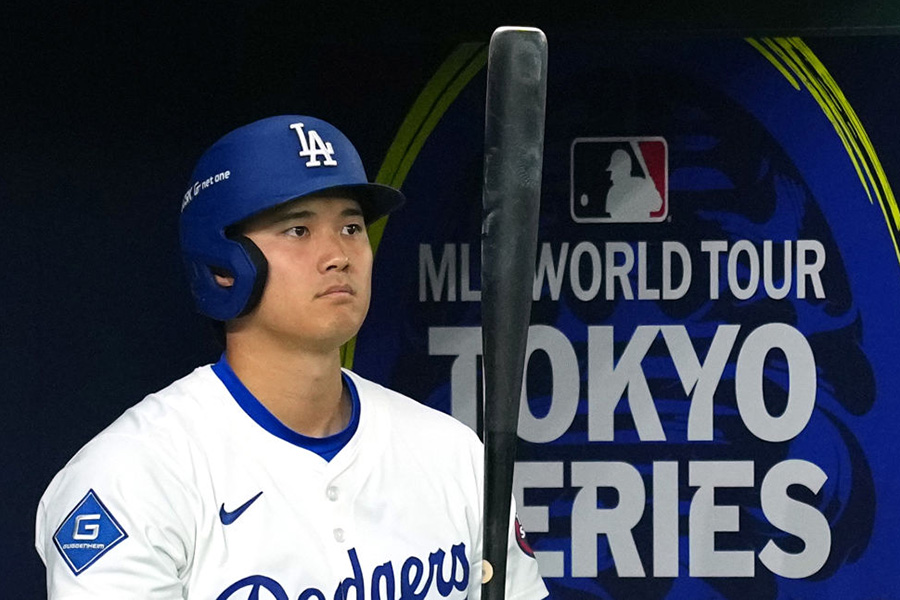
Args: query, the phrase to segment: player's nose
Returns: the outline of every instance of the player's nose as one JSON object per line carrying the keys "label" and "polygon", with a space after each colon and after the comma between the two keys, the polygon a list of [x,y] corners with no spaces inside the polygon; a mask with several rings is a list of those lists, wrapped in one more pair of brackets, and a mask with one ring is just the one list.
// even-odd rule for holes
{"label": "player's nose", "polygon": [[320,271],[325,272],[333,270],[337,270],[342,271],[347,269],[350,264],[349,254],[343,244],[340,236],[330,235],[323,239],[321,244],[319,265]]}

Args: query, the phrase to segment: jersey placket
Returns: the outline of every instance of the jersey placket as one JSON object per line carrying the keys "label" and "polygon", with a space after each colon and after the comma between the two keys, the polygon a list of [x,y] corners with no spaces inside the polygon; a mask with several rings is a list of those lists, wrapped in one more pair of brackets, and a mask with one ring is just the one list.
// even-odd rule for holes
{"label": "jersey placket", "polygon": [[352,470],[343,469],[339,470],[334,469],[332,464],[326,470],[320,490],[324,505],[323,515],[326,519],[323,529],[328,528],[327,532],[322,533],[327,536],[328,559],[334,573],[350,575],[353,573],[349,553],[355,549],[356,541],[355,537],[356,531],[353,506],[354,498],[357,493]]}

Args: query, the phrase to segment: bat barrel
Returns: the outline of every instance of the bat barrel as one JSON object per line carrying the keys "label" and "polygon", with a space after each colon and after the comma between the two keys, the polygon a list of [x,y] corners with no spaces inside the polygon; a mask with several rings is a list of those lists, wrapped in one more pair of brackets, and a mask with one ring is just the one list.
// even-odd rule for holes
{"label": "bat barrel", "polygon": [[517,440],[518,417],[531,306],[539,210],[546,96],[547,44],[545,35],[538,29],[503,27],[494,32],[489,48],[486,110],[482,237],[482,318],[484,354],[485,531],[483,556],[494,568],[494,577],[482,587],[483,600],[502,600],[505,594],[506,560],[513,472]]}

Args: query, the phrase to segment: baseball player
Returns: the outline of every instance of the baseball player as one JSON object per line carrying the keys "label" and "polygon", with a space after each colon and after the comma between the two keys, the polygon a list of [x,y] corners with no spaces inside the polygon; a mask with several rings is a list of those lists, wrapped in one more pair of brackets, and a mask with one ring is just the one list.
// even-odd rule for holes
{"label": "baseball player", "polygon": [[[472,431],[448,416],[340,368],[339,347],[357,333],[368,310],[373,257],[365,227],[404,202],[400,191],[368,182],[356,150],[342,133],[325,121],[303,116],[279,116],[251,123],[224,136],[201,157],[182,201],[181,244],[198,310],[225,325],[226,349],[218,363],[204,366],[138,403],[80,450],[48,486],[37,512],[36,547],[47,568],[49,599],[358,600],[479,599],[482,576],[482,446]],[[517,523],[509,526],[507,598],[529,600],[548,596]]]}

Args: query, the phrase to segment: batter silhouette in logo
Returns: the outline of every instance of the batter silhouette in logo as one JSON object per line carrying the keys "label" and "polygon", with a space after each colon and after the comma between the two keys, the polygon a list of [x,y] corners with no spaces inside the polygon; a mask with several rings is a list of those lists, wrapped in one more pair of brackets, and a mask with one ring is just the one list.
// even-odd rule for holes
{"label": "batter silhouette in logo", "polygon": [[574,141],[572,147],[572,218],[577,222],[612,222],[633,223],[662,221],[667,215],[668,209],[665,197],[667,184],[666,145],[662,138],[579,138]]}
{"label": "batter silhouette in logo", "polygon": [[618,149],[613,152],[607,170],[610,174],[611,186],[607,194],[606,201],[607,211],[612,219],[622,221],[643,220],[662,206],[662,200],[652,181],[644,177],[637,177],[632,175],[632,160],[630,155],[622,149]]}

